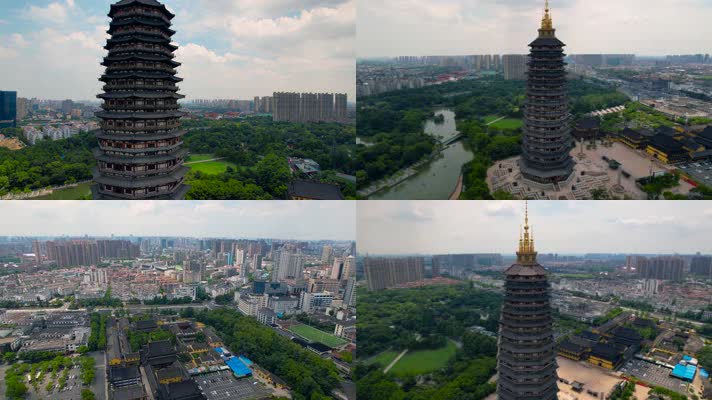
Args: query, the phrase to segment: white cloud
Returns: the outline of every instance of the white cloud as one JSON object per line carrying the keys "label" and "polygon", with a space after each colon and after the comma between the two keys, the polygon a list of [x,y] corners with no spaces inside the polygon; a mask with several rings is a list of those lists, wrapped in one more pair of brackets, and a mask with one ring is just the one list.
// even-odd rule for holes
{"label": "white cloud", "polygon": [[13,44],[17,47],[24,48],[29,46],[29,43],[24,39],[23,35],[15,33],[10,36],[10,39]]}
{"label": "white cloud", "polygon": [[44,23],[57,24],[65,22],[69,14],[67,8],[69,6],[58,2],[54,2],[47,5],[46,7],[30,6],[28,11],[26,11],[25,16],[30,19],[37,20]]}

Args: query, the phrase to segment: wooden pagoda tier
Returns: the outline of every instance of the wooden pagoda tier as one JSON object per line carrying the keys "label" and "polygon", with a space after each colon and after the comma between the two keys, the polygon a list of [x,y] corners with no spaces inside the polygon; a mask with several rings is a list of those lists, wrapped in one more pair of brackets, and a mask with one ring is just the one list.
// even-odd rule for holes
{"label": "wooden pagoda tier", "polygon": [[171,44],[171,37],[176,32],[170,29],[174,15],[162,4],[155,0],[124,0],[112,5],[109,15],[112,19],[108,32],[111,36],[104,48],[109,51],[102,64],[107,69],[100,79],[104,92],[96,97],[103,99],[102,110],[95,115],[101,119],[100,128],[96,135],[100,146],[95,151],[97,166],[94,172],[95,185],[91,188],[95,199],[183,199],[189,188],[183,183],[189,168],[182,166],[187,153],[182,147],[185,130],[181,129],[180,120],[183,114],[177,101],[185,96],[178,94],[178,84],[183,79],[176,77],[176,68],[181,65],[173,59],[177,47]]}
{"label": "wooden pagoda tier", "polygon": [[517,254],[517,262],[505,271],[504,300],[501,313],[498,346],[498,371],[497,392],[499,400],[557,400],[557,368],[552,313],[550,303],[550,289],[546,270],[537,262],[533,236],[529,226],[526,213],[524,231],[520,238]]}
{"label": "wooden pagoda tier", "polygon": [[524,110],[524,119],[521,167],[522,174],[526,179],[543,184],[554,184],[568,179],[573,172],[574,164],[570,152],[575,145],[571,131],[571,118],[563,49],[565,44],[556,38],[547,3],[547,8],[539,33],[539,37],[530,44],[531,49],[528,64],[528,77]]}

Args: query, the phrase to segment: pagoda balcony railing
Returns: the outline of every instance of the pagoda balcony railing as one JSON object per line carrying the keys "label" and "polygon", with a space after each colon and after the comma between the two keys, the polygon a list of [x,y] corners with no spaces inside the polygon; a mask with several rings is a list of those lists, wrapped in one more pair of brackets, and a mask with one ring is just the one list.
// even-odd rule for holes
{"label": "pagoda balcony railing", "polygon": [[169,91],[177,91],[179,90],[178,86],[174,85],[163,85],[147,84],[108,84],[103,86],[104,91],[124,90],[143,89],[157,89]]}
{"label": "pagoda balcony railing", "polygon": [[139,200],[148,198],[157,197],[164,195],[173,193],[176,187],[183,183],[183,179],[171,187],[167,189],[162,190],[158,190],[151,192],[142,193],[138,193],[137,194],[138,190],[134,191],[134,193],[126,194],[128,193],[121,193],[100,188],[100,192],[116,197],[132,200]]}
{"label": "pagoda balcony railing", "polygon": [[530,280],[524,281],[511,279],[507,279],[505,284],[505,288],[521,288],[523,289],[532,288],[536,289],[544,287],[549,287],[548,282],[548,278],[544,275],[540,275],[540,278],[535,280]]}
{"label": "pagoda balcony railing", "polygon": [[109,72],[133,72],[138,70],[141,71],[164,71],[174,75],[177,73],[177,70],[171,67],[165,66],[150,65],[134,63],[126,63],[122,65],[114,64],[107,66],[106,71]]}
{"label": "pagoda balcony railing", "polygon": [[540,64],[534,65],[530,64],[528,71],[531,73],[544,73],[554,75],[554,73],[560,74],[565,73],[565,69],[563,64],[559,66],[555,66],[541,65]]}
{"label": "pagoda balcony railing", "polygon": [[505,288],[505,296],[538,296],[549,296],[550,292],[549,287],[534,287],[536,288],[528,287],[515,287],[507,285]]}
{"label": "pagoda balcony railing", "polygon": [[567,94],[566,90],[559,90],[543,87],[538,88],[527,88],[526,93],[528,95],[547,97],[552,97],[556,96],[558,97],[563,96]]}
{"label": "pagoda balcony railing", "polygon": [[157,125],[153,126],[137,126],[129,127],[125,126],[121,127],[108,125],[106,122],[101,122],[100,126],[106,133],[117,134],[125,133],[130,132],[130,134],[151,133],[151,134],[162,133],[167,133],[181,126],[181,123],[172,123],[161,126]]}
{"label": "pagoda balcony railing", "polygon": [[563,146],[568,145],[569,140],[560,138],[546,138],[544,139],[531,136],[528,135],[526,138],[526,145],[531,147],[552,146]]}
{"label": "pagoda balcony railing", "polygon": [[108,56],[120,56],[126,53],[135,54],[146,54],[154,56],[165,56],[169,59],[175,58],[174,52],[170,50],[163,48],[151,48],[143,46],[137,46],[129,46],[121,47],[117,46],[111,49]]}
{"label": "pagoda balcony railing", "polygon": [[159,29],[147,29],[142,25],[137,23],[137,24],[129,26],[118,28],[113,31],[113,37],[118,36],[132,34],[143,34],[151,36],[159,36],[165,39],[170,40],[172,36]]}
{"label": "pagoda balcony railing", "polygon": [[568,117],[554,120],[547,120],[527,118],[526,122],[532,126],[545,127],[543,128],[550,127],[557,127],[567,123],[571,120]]}
{"label": "pagoda balcony railing", "polygon": [[538,109],[531,106],[526,106],[524,112],[524,116],[529,118],[542,117],[560,117],[564,115],[570,116],[569,107],[563,107],[553,108],[549,107],[542,109]]}
{"label": "pagoda balcony railing", "polygon": [[172,21],[166,17],[163,13],[157,11],[145,9],[132,8],[134,9],[129,8],[124,10],[118,11],[114,14],[114,18],[130,17],[135,16],[145,16],[157,18],[160,18],[169,23]]}
{"label": "pagoda balcony railing", "polygon": [[568,153],[563,154],[561,157],[555,158],[545,158],[540,156],[536,156],[528,154],[525,149],[524,153],[527,164],[530,168],[533,168],[544,171],[563,169],[569,168],[571,164]]}
{"label": "pagoda balcony railing", "polygon": [[559,98],[553,99],[548,97],[528,96],[525,101],[525,108],[534,107],[543,107],[541,108],[550,107],[556,107],[556,109],[563,107],[569,107],[569,102],[567,98]]}
{"label": "pagoda balcony railing", "polygon": [[120,155],[121,153],[130,154],[162,154],[161,152],[166,153],[170,151],[180,147],[183,143],[181,140],[180,142],[172,145],[167,145],[155,147],[133,148],[126,148],[106,146],[100,144],[100,148],[104,151],[108,152],[113,155]]}
{"label": "pagoda balcony railing", "polygon": [[570,130],[570,126],[563,126],[557,129],[551,129],[528,125],[525,120],[525,127],[527,131],[538,135],[543,137],[548,136],[561,135],[565,135],[569,134]]}
{"label": "pagoda balcony railing", "polygon": [[151,112],[165,110],[176,110],[180,109],[180,105],[176,104],[170,105],[165,104],[163,105],[109,105],[105,103],[101,106],[105,111],[120,112],[129,112],[142,111]]}
{"label": "pagoda balcony railing", "polygon": [[171,173],[182,166],[182,159],[181,162],[174,165],[158,168],[142,170],[118,170],[113,168],[109,168],[99,167],[99,172],[103,175],[107,176],[122,177],[122,176],[129,177],[140,177],[166,175]]}

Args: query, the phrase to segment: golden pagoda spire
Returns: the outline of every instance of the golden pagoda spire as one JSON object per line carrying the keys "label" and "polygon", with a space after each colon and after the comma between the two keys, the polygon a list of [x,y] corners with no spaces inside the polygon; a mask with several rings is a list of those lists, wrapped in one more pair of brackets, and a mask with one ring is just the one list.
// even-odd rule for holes
{"label": "golden pagoda spire", "polygon": [[519,249],[517,252],[518,262],[522,264],[529,264],[536,263],[536,254],[533,236],[533,229],[530,228],[528,220],[528,204],[525,200],[525,221],[523,234],[520,233]]}
{"label": "golden pagoda spire", "polygon": [[544,16],[543,16],[541,24],[540,32],[542,35],[546,33],[551,35],[555,31],[553,27],[553,22],[550,11],[548,0],[546,0]]}

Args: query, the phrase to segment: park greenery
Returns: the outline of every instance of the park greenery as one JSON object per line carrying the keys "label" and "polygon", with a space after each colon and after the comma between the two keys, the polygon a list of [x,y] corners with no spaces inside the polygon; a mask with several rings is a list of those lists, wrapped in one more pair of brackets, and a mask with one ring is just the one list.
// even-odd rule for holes
{"label": "park greenery", "polygon": [[[79,376],[83,385],[88,386],[93,382],[95,374],[95,362],[92,357],[84,356],[74,359],[62,354],[47,352],[36,352],[36,356],[23,358],[24,362],[11,365],[5,372],[5,399],[18,400],[24,399],[29,391],[27,384],[31,385],[36,396],[43,398],[52,398],[51,393],[54,389],[61,390],[65,387],[72,367],[76,365],[80,367]],[[41,394],[42,388],[47,393],[46,397]],[[46,380],[44,387],[39,386]],[[29,375],[30,379],[25,379]]]}
{"label": "park greenery", "polygon": [[90,314],[90,321],[91,331],[87,345],[90,351],[102,350],[106,348],[107,339],[106,334],[106,329],[107,319],[110,317],[106,314],[102,314],[94,312]]}
{"label": "park greenery", "polygon": [[[420,88],[389,92],[360,100],[357,107],[357,131],[362,144],[358,145],[356,160],[358,186],[363,188],[419,161],[426,159],[440,148],[434,137],[423,133],[423,123],[432,116],[435,109],[445,108],[453,110],[457,116],[458,130],[466,136],[466,147],[474,153],[474,160],[463,167],[465,191],[461,197],[465,199],[475,199],[510,198],[504,193],[491,194],[485,182],[486,171],[494,161],[520,154],[522,108],[525,100],[525,81],[506,81],[500,76],[490,76],[484,78],[454,82]],[[629,99],[613,88],[579,79],[569,80],[569,93],[572,103],[572,112],[576,118],[594,110],[623,104]],[[495,120],[495,116],[506,117],[502,124],[485,125]]]}
{"label": "park greenery", "polygon": [[[224,172],[212,173],[196,170],[189,173],[187,180],[192,188],[188,195],[188,199],[286,199],[287,184],[296,178],[314,179],[323,182],[337,184],[347,196],[355,196],[355,184],[337,175],[337,173],[352,175],[356,172],[354,158],[355,126],[330,123],[275,123],[268,117],[256,117],[241,120],[227,120],[213,121],[202,119],[184,121],[184,127],[190,130],[185,136],[185,148],[196,154],[208,154],[225,161],[229,166]],[[34,145],[14,151],[0,147],[0,196],[10,193],[19,193],[91,180],[95,161],[92,150],[98,145],[93,133],[82,132],[74,137],[55,141],[43,140]],[[287,157],[310,158],[319,163],[323,171],[312,177],[293,175],[287,163]]]}
{"label": "park greenery", "polygon": [[194,313],[195,319],[215,329],[227,346],[236,354],[242,354],[286,381],[294,392],[293,399],[298,400],[326,400],[331,398],[330,394],[339,384],[340,379],[332,361],[326,360],[294,343],[289,339],[279,335],[270,328],[261,324],[252,318],[241,315],[238,311],[227,308],[223,308],[215,310],[204,310]]}
{"label": "park greenery", "polygon": [[55,141],[47,139],[39,142],[33,146],[14,151],[0,147],[0,196],[13,192],[25,192],[53,186],[60,186],[88,180],[92,178],[92,172],[95,162],[91,149],[96,145],[96,139],[92,134],[83,132],[71,138]]}
{"label": "park greenery", "polygon": [[[495,384],[487,382],[495,374],[497,346],[495,338],[475,331],[469,328],[477,327],[496,332],[501,297],[498,293],[475,288],[471,285],[464,284],[455,286],[431,286],[415,289],[397,289],[365,293],[359,295],[359,360],[355,372],[359,399],[414,400],[438,399],[451,400],[459,399],[480,400],[494,392]],[[387,372],[383,373],[383,368],[395,359],[396,355],[406,349],[410,351]],[[454,345],[453,341],[460,343],[459,348]]]}

